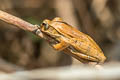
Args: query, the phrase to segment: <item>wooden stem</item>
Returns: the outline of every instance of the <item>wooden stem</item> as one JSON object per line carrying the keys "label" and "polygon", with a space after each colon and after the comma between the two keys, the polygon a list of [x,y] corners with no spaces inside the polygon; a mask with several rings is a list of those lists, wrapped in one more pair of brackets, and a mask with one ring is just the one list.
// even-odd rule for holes
{"label": "wooden stem", "polygon": [[39,33],[34,31],[38,30],[37,29],[37,26],[34,25],[19,18],[9,14],[5,12],[0,10],[0,19],[8,23],[16,26],[24,30],[26,30],[34,33],[35,32],[35,34],[42,38],[43,38],[43,36],[41,32],[39,30]]}

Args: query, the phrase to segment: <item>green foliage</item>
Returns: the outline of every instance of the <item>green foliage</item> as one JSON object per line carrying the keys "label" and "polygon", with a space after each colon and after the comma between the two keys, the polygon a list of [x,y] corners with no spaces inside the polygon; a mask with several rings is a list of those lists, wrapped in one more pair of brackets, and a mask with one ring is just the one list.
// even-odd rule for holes
{"label": "green foliage", "polygon": [[24,18],[25,20],[33,24],[38,24],[38,26],[41,22],[40,21],[35,19],[36,18],[30,17],[26,17],[28,18]]}
{"label": "green foliage", "polygon": [[26,32],[28,36],[32,39],[33,42],[37,42],[41,41],[41,38],[40,38],[32,33],[30,32]]}

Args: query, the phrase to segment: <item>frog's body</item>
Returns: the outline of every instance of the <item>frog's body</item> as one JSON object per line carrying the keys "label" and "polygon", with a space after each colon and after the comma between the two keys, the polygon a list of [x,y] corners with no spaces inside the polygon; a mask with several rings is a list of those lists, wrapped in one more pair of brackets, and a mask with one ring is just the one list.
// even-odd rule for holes
{"label": "frog's body", "polygon": [[92,38],[85,34],[74,28],[68,24],[62,21],[61,18],[56,18],[51,21],[49,20],[44,20],[42,25],[41,23],[41,25],[40,29],[43,34],[45,39],[47,39],[52,47],[57,50],[66,52],[66,53],[71,55],[77,59],[85,63],[88,62],[93,62],[102,63],[104,62],[106,58],[103,53],[102,51]]}

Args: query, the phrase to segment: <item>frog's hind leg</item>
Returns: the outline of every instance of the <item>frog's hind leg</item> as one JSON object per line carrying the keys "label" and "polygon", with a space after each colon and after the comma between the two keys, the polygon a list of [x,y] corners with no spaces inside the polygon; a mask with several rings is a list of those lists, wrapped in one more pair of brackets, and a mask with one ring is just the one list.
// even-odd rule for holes
{"label": "frog's hind leg", "polygon": [[68,47],[69,45],[65,42],[63,41],[59,43],[53,45],[53,48],[59,51],[60,51]]}
{"label": "frog's hind leg", "polygon": [[72,49],[69,49],[73,56],[75,57],[82,62],[85,63],[92,61],[93,62],[98,62],[98,59],[95,58],[85,54],[71,50]]}

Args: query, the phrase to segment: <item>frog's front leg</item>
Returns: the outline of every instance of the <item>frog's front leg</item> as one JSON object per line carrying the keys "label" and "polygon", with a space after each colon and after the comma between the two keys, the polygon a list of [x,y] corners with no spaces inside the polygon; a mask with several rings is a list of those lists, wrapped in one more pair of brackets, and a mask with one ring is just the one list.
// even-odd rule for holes
{"label": "frog's front leg", "polygon": [[61,41],[61,42],[53,45],[53,48],[59,51],[60,51],[68,47],[69,45],[69,44],[63,41]]}

